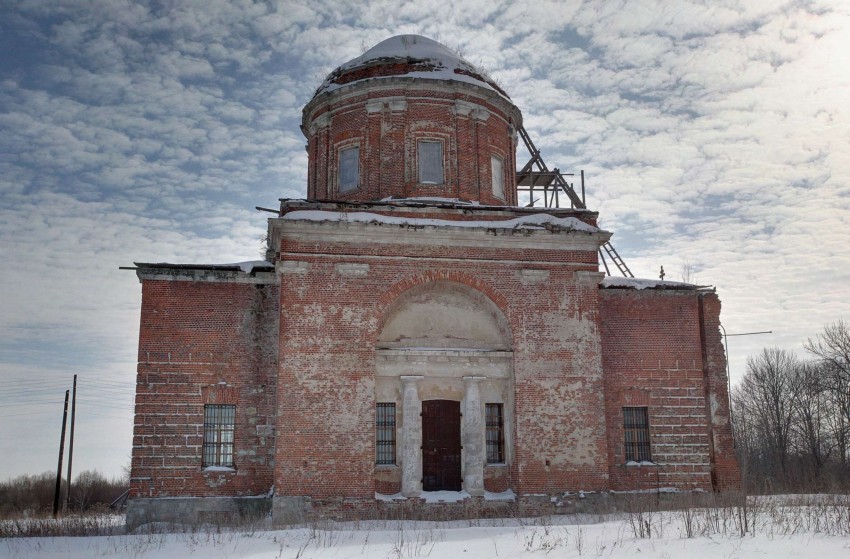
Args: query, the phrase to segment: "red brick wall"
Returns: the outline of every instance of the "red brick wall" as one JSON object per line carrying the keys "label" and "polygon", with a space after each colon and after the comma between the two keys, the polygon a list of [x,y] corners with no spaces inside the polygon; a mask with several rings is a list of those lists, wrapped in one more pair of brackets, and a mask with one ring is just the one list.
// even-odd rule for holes
{"label": "red brick wall", "polygon": [[[131,481],[131,497],[170,496],[221,496],[266,494],[272,484],[274,437],[274,407],[276,387],[278,290],[276,286],[239,283],[145,280],[142,284],[142,301]],[[202,465],[204,403],[236,404],[234,472],[204,472]]]}
{"label": "red brick wall", "polygon": [[[714,294],[686,291],[602,289],[600,293],[602,322],[602,341],[611,488],[615,490],[648,489],[671,487],[682,489],[731,489],[737,486],[737,465],[731,452],[731,433],[722,418],[728,418],[724,349],[719,343],[719,302]],[[647,406],[649,415],[652,460],[656,465],[626,465],[624,457],[623,406]],[[712,401],[715,408],[714,423],[710,422]],[[714,469],[717,484],[711,483]]]}
{"label": "red brick wall", "polygon": [[[281,319],[277,465],[275,476],[277,494],[323,498],[334,496],[369,497],[375,491],[388,492],[397,488],[394,476],[374,471],[375,345],[388,309],[404,291],[430,281],[455,281],[482,292],[501,309],[512,329],[515,372],[515,459],[509,471],[488,476],[487,488],[503,490],[511,479],[515,490],[531,493],[576,489],[606,489],[608,469],[604,417],[599,413],[604,404],[598,337],[598,300],[595,273],[589,281],[574,273],[579,270],[596,273],[595,253],[581,254],[575,261],[593,261],[583,266],[567,266],[540,258],[549,251],[523,250],[505,257],[505,250],[426,246],[362,245],[353,240],[339,243],[284,239],[279,248],[283,259],[308,263],[307,270],[281,274]],[[524,268],[549,271],[547,283],[533,287],[523,284],[519,271]],[[368,263],[368,271],[363,277],[343,277],[336,272],[335,263]]]}
{"label": "red brick wall", "polygon": [[713,474],[716,488],[721,491],[740,491],[741,481],[740,465],[735,454],[731,418],[731,411],[729,407],[729,380],[727,374],[725,352],[720,330],[720,300],[715,294],[705,294],[700,298],[703,345],[703,357],[706,375],[706,392],[709,403],[708,414],[712,427]]}
{"label": "red brick wall", "polygon": [[[681,489],[737,489],[740,475],[732,450],[723,348],[718,328],[720,304],[715,294],[690,291],[598,289],[595,255],[589,251],[514,250],[480,247],[361,243],[355,236],[335,236],[338,241],[309,241],[285,236],[278,249],[284,260],[307,263],[279,273],[280,286],[223,282],[144,280],[131,487],[133,497],[251,495],[265,493],[274,482],[277,496],[309,496],[318,501],[346,497],[370,500],[374,492],[393,493],[400,487],[397,470],[376,471],[374,463],[375,346],[388,311],[407,290],[436,280],[461,283],[484,294],[500,309],[512,331],[514,388],[511,465],[503,468],[485,468],[486,489],[498,492],[510,487],[520,495],[554,494],[563,491],[675,487]],[[233,403],[237,406],[235,468],[233,472],[204,472],[201,466],[204,403]],[[624,466],[622,406],[648,406],[654,466]],[[339,274],[336,263],[369,265],[364,275]],[[533,276],[523,276],[521,270],[535,269]],[[286,221],[275,221],[273,226],[286,228]]]}
{"label": "red brick wall", "polygon": [[[389,196],[404,197],[442,197],[474,200],[493,205],[516,205],[515,174],[515,129],[520,113],[514,108],[515,116],[508,115],[502,107],[506,101],[496,104],[472,93],[476,86],[457,87],[437,86],[432,90],[410,91],[385,85],[355,84],[357,93],[339,99],[313,105],[305,119],[309,159],[308,198],[326,200],[378,200]],[[417,140],[439,140],[443,142],[445,185],[420,184],[418,180]],[[336,176],[338,171],[337,154],[340,146],[360,145],[360,188],[347,192],[339,193]],[[490,155],[503,158],[506,200],[492,194]],[[367,111],[367,103],[393,97],[406,97],[404,108],[393,109],[390,102],[380,110]],[[467,114],[456,110],[457,101],[474,104],[475,108]],[[310,127],[323,119],[328,119],[325,125]],[[485,118],[478,118],[484,114],[476,109],[482,109],[490,114]]]}

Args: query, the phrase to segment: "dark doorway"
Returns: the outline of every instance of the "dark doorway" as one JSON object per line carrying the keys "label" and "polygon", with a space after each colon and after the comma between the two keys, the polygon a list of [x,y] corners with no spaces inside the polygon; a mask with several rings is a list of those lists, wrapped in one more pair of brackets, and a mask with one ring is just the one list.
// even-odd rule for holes
{"label": "dark doorway", "polygon": [[447,400],[431,400],[422,402],[423,464],[423,491],[437,491],[442,490],[461,491],[460,402]]}

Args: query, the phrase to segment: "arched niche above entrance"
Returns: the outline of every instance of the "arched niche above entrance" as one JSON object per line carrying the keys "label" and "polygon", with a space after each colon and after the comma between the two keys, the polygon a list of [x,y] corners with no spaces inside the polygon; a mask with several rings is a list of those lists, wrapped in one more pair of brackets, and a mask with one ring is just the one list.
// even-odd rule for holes
{"label": "arched niche above entrance", "polygon": [[[376,486],[411,497],[419,496],[422,490],[456,490],[461,487],[472,495],[483,495],[486,480],[493,477],[493,467],[500,468],[512,462],[513,410],[511,333],[507,321],[498,306],[483,293],[462,283],[448,280],[436,280],[412,287],[402,293],[388,306],[376,345],[375,374],[375,402],[395,410],[396,467],[376,467]],[[492,404],[505,411],[498,426],[503,435],[502,463],[489,462],[486,468],[485,407]],[[438,436],[431,432],[446,426],[437,413],[437,419],[429,420],[434,401],[451,410],[455,419],[450,433]],[[450,437],[453,449],[440,449],[440,444]]]}
{"label": "arched niche above entrance", "polygon": [[483,350],[488,351],[508,351],[511,346],[511,338],[507,322],[499,309],[483,294],[462,284],[448,281],[436,281],[414,287],[402,294],[390,308],[377,342],[377,349]]}

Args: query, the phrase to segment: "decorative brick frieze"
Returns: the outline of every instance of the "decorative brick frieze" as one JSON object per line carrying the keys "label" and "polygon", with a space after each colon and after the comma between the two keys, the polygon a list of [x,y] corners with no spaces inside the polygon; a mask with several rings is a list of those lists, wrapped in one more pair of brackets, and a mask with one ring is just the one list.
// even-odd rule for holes
{"label": "decorative brick frieze", "polygon": [[283,260],[276,263],[276,272],[279,274],[306,274],[309,270],[309,263],[305,261],[297,261]]}
{"label": "decorative brick frieze", "polygon": [[549,279],[550,273],[548,270],[534,269],[521,269],[519,272],[520,280],[523,285],[533,285],[543,283]]}
{"label": "decorative brick frieze", "polygon": [[367,276],[369,271],[369,265],[362,263],[339,263],[335,265],[335,270],[338,275],[343,277],[358,278]]}

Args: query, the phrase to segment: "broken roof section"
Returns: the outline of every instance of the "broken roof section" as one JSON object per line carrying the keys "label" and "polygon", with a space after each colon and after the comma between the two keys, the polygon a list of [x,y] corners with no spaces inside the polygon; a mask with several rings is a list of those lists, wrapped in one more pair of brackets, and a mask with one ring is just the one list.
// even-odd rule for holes
{"label": "broken roof section", "polygon": [[698,290],[714,290],[709,286],[703,286],[681,282],[660,280],[610,276],[604,278],[600,285],[603,288],[645,290],[643,289],[662,290],[689,290],[693,291]]}
{"label": "broken roof section", "polygon": [[404,76],[418,78],[440,79],[448,81],[458,81],[472,83],[497,92],[506,98],[511,99],[493,80],[482,71],[445,46],[431,39],[418,35],[398,35],[382,41],[361,55],[343,64],[330,73],[317,90],[316,95],[332,91],[350,83],[367,79],[386,78]]}

